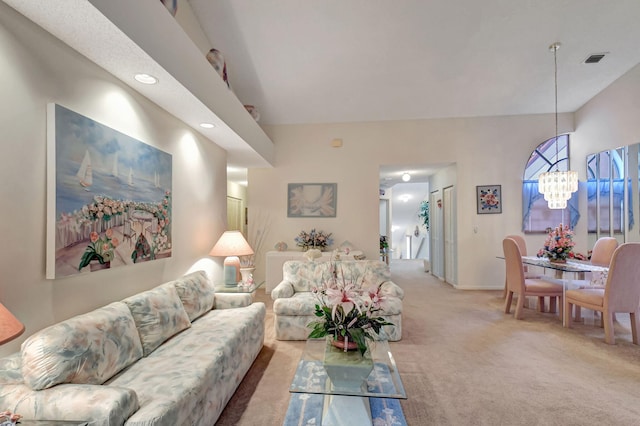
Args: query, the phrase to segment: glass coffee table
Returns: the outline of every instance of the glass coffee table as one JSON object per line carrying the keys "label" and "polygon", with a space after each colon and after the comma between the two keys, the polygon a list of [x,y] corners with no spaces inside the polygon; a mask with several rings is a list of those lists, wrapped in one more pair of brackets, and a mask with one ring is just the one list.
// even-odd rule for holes
{"label": "glass coffee table", "polygon": [[369,349],[363,357],[357,351],[346,353],[332,346],[327,339],[308,339],[305,348],[298,365],[289,392],[295,393],[324,395],[322,418],[322,425],[372,425],[372,419],[369,398],[407,399],[407,397],[394,358],[386,341],[368,341]]}

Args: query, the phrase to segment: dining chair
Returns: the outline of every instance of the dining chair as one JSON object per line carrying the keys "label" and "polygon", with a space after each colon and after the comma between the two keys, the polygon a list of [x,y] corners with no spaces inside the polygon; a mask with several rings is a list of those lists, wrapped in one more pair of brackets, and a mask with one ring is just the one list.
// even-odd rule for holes
{"label": "dining chair", "polygon": [[[527,256],[527,248],[525,239],[521,235],[513,234],[512,235],[508,235],[504,238],[510,238],[516,241],[519,249],[522,256]],[[523,265],[525,276],[525,278],[540,278],[541,275],[529,272],[527,265]],[[506,298],[507,294],[507,284],[505,278],[505,284],[503,292],[503,298]],[[550,302],[550,310],[555,312],[555,306]],[[540,298],[539,303],[544,307],[544,298]]]}
{"label": "dining chair", "polygon": [[[618,242],[616,238],[610,237],[600,237],[593,246],[590,263],[598,266],[609,267],[614,252],[618,246]],[[606,283],[606,273],[600,272],[592,272],[589,282],[579,285],[579,288],[604,288],[604,284]],[[577,304],[574,309],[574,321],[578,322],[582,321],[581,307]]]}
{"label": "dining chair", "polygon": [[[515,314],[516,319],[523,319],[524,297],[531,296],[540,298],[549,297],[558,301],[560,317],[563,318],[563,285],[540,278],[526,278],[525,275],[521,252],[516,241],[511,238],[503,238],[503,247],[506,269],[507,294],[505,302],[505,313],[510,313],[511,306],[514,294],[517,294],[517,302]],[[540,312],[544,312],[544,304],[540,303],[538,309]]]}
{"label": "dining chair", "polygon": [[605,335],[605,342],[609,344],[615,344],[613,324],[613,314],[618,313],[630,313],[632,338],[634,344],[638,345],[638,337],[637,333],[640,319],[640,243],[626,243],[621,245],[613,252],[605,288],[580,288],[566,291],[564,303],[565,327],[571,327],[571,306],[579,306],[601,312]]}

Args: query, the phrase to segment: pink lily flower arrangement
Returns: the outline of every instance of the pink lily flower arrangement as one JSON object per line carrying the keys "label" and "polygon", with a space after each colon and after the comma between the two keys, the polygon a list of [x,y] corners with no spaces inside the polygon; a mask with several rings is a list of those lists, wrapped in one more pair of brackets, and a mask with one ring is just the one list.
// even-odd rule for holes
{"label": "pink lily flower arrangement", "polygon": [[394,325],[378,315],[386,301],[386,297],[381,290],[383,283],[376,284],[370,283],[363,277],[359,277],[349,271],[345,272],[339,263],[332,263],[329,276],[321,287],[312,290],[318,301],[315,306],[315,315],[319,319],[310,323],[311,332],[308,338],[318,338],[329,336],[347,342],[356,342],[359,351],[363,354],[367,351],[366,340],[374,340],[374,334],[378,334],[384,325]]}

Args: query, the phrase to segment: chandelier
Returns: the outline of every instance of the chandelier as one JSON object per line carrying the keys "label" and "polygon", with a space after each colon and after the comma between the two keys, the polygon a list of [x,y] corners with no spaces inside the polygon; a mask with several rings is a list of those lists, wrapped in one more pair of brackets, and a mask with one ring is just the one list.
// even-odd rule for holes
{"label": "chandelier", "polygon": [[[557,170],[542,173],[539,175],[538,188],[539,192],[543,194],[544,198],[547,202],[550,209],[563,209],[567,207],[567,202],[571,197],[572,193],[578,191],[578,177],[576,171],[563,171]],[[554,71],[555,105],[555,122],[556,154],[558,149],[557,145],[558,127],[558,99],[557,68],[557,51],[561,44],[557,42],[549,46],[549,50],[554,53]]]}

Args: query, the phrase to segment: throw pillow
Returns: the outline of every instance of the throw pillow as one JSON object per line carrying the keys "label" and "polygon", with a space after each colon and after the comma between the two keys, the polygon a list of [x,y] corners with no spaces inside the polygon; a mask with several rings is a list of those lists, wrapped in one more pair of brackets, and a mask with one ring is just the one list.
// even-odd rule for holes
{"label": "throw pillow", "polygon": [[21,346],[22,373],[25,383],[34,390],[46,389],[57,384],[66,383],[100,385],[121,370],[139,359],[142,355],[142,349],[134,321],[127,306],[121,302],[115,302],[106,306],[85,314],[74,317],[46,328],[29,337]]}
{"label": "throw pillow", "polygon": [[215,295],[214,288],[205,272],[201,270],[186,275],[177,280],[172,281],[182,302],[183,306],[189,317],[190,321],[193,321],[213,308]]}
{"label": "throw pillow", "polygon": [[167,283],[153,289],[135,295],[123,300],[129,308],[136,324],[142,345],[144,356],[148,355],[170,337],[191,326],[189,318],[178,295],[177,291],[172,283]]}

